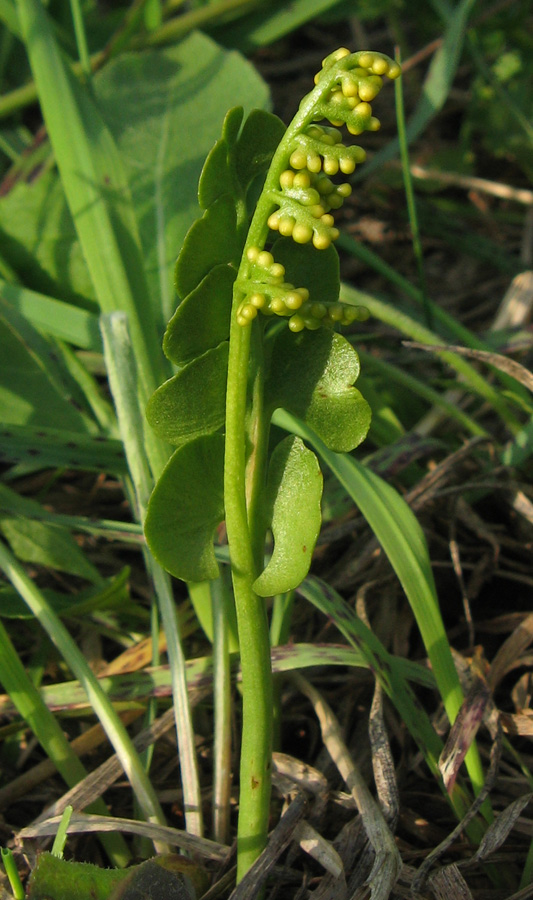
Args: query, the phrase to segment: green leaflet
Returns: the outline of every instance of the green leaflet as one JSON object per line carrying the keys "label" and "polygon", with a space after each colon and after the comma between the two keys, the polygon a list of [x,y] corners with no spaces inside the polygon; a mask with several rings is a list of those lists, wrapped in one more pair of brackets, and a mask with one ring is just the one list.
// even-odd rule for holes
{"label": "green leaflet", "polygon": [[235,160],[235,166],[238,178],[242,187],[245,191],[255,178],[265,172],[279,143],[285,132],[285,126],[279,118],[261,109],[253,109],[245,121],[236,147]]}
{"label": "green leaflet", "polygon": [[359,373],[359,362],[357,354],[346,339],[339,334],[323,329],[314,332],[304,331],[296,335],[284,330],[276,337],[272,351],[271,369],[265,392],[272,409],[283,408],[302,419],[320,436],[328,448],[337,452],[350,451],[360,444],[366,435],[370,425],[371,413],[369,406],[358,390],[352,386]]}
{"label": "green leaflet", "polygon": [[217,433],[197,438],[181,447],[174,453],[158,481],[150,500],[145,525],[145,534],[150,547],[158,562],[170,573],[186,581],[201,581],[217,577],[218,570],[213,547],[214,531],[224,518],[223,476],[224,438]]}
{"label": "green leaflet", "polygon": [[228,338],[233,287],[237,271],[226,263],[214,267],[188,295],[179,305],[166,330],[163,343],[163,349],[168,358],[178,366],[182,366]]}
{"label": "green leaflet", "polygon": [[199,205],[205,210],[224,194],[240,195],[241,190],[244,195],[254,179],[265,172],[285,131],[285,127],[280,119],[262,109],[253,109],[246,119],[239,134],[243,113],[242,107],[235,107],[227,113],[223,127],[223,134],[209,153],[202,171],[198,188]]}
{"label": "green leaflet", "polygon": [[228,342],[223,342],[217,347],[208,351],[190,362],[176,375],[163,384],[152,396],[147,407],[147,417],[150,424],[158,434],[170,443],[179,446],[200,436],[217,431],[224,424],[228,347]]}
{"label": "green leaflet", "polygon": [[193,225],[188,232],[176,264],[175,277],[175,284],[178,294],[183,297],[193,290],[216,264],[238,263],[241,247],[237,234],[237,226],[235,204],[231,196],[225,195],[218,198]]}
{"label": "green leaflet", "polygon": [[260,596],[268,596],[288,591],[298,586],[307,574],[321,523],[322,474],[315,454],[306,447],[300,438],[291,435],[276,446],[270,461],[265,506],[265,513],[271,526],[274,538],[274,551],[268,564],[254,584],[254,589]]}
{"label": "green leaflet", "polygon": [[233,152],[243,117],[243,107],[234,107],[228,111],[225,117],[222,130],[222,136],[215,144],[206,159],[200,177],[198,187],[198,201],[201,208],[206,209],[214,203],[221,196],[234,193],[234,178],[229,155]]}

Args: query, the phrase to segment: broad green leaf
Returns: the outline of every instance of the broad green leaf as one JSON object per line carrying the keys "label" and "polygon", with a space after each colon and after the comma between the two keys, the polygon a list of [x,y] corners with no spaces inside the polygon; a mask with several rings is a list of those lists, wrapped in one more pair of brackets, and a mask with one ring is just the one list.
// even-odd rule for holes
{"label": "broad green leaf", "polygon": [[71,862],[49,852],[43,852],[39,857],[28,883],[28,900],[70,900],[75,895],[81,900],[149,900],[194,900],[206,891],[209,881],[206,870],[183,856],[168,854],[161,855],[124,869],[106,869],[90,863]]}
{"label": "broad green leaf", "polygon": [[56,171],[50,170],[28,181],[18,181],[0,199],[0,231],[3,257],[17,274],[19,279],[27,287],[58,299],[76,303],[94,301],[95,295],[93,286],[71,216],[66,205],[64,193]]}
{"label": "broad green leaf", "polygon": [[201,437],[179,448],[170,459],[159,480],[150,499],[145,525],[145,532],[148,543],[155,557],[168,572],[185,581],[201,581],[218,577],[218,568],[213,547],[214,532],[224,517],[223,481],[224,439],[222,435],[215,434]]}
{"label": "broad green leaf", "polygon": [[370,408],[358,390],[352,386],[359,373],[359,360],[355,351],[344,337],[329,330],[305,331],[295,335],[287,329],[277,336],[274,342],[270,366],[270,374],[266,385],[265,396],[272,409],[281,407],[303,419],[322,439],[332,451],[348,451],[359,445],[367,434],[371,418]]}
{"label": "broad green leaf", "polygon": [[225,417],[226,388],[228,356],[228,342],[223,342],[217,347],[196,358],[172,378],[163,384],[152,396],[148,404],[146,413],[149,423],[160,436],[173,445],[180,445],[201,436],[216,431],[223,425]]}
{"label": "broad green leaf", "polygon": [[[117,144],[129,185],[142,245],[143,262],[149,289],[142,302],[150,296],[161,332],[175,307],[173,272],[175,261],[188,228],[198,216],[197,182],[206,156],[217,138],[227,109],[238,103],[248,110],[269,105],[269,90],[255,68],[239,54],[227,52],[203,34],[195,33],[171,48],[121,54],[93,77],[96,104]],[[84,297],[94,298],[94,290],[56,172],[47,172],[27,184],[19,182],[0,201],[0,225],[3,251],[27,286],[61,299]]]}
{"label": "broad green leaf", "polygon": [[340,288],[339,259],[336,248],[332,244],[325,250],[316,250],[311,243],[299,245],[289,238],[282,238],[275,242],[272,252],[276,260],[285,266],[285,280],[298,288],[303,286],[309,290],[310,300],[314,302],[334,303],[338,301]]}
{"label": "broad green leaf", "polygon": [[235,204],[232,197],[225,195],[218,198],[189,229],[176,264],[175,277],[176,289],[180,297],[184,298],[199,285],[201,281],[215,265],[237,263],[240,256],[240,243],[237,236]]}
{"label": "broad green leaf", "polygon": [[263,572],[254,583],[254,590],[261,596],[268,596],[289,591],[299,585],[308,573],[321,522],[322,476],[316,455],[306,447],[299,437],[290,436],[277,445],[271,457],[265,499],[265,514],[268,518],[274,537],[274,548],[272,556]]}
{"label": "broad green leaf", "polygon": [[[160,330],[164,328],[174,309],[173,271],[176,258],[188,229],[199,214],[197,191],[200,173],[206,157],[220,133],[228,109],[240,105],[246,110],[270,105],[268,87],[252,64],[239,53],[227,51],[204,34],[196,31],[174,46],[140,53],[125,53],[105,66],[94,79],[98,106],[117,143],[127,173],[139,227],[146,275]],[[231,144],[235,124],[231,116],[224,136]]]}
{"label": "broad green leaf", "polygon": [[[66,467],[93,471],[104,471],[123,475],[127,471],[122,442],[99,435],[93,436],[74,431],[57,428],[10,424],[0,426],[0,461],[12,463],[25,462],[37,463],[43,467]],[[46,421],[52,417],[50,408],[45,407],[41,414]],[[60,424],[54,413],[53,415],[54,424]]]}
{"label": "broad green leaf", "polygon": [[178,366],[182,366],[208,350],[217,346],[229,336],[230,321],[233,287],[237,272],[233,267],[223,264],[213,268],[200,283],[179,305],[166,330],[163,342],[163,349],[168,358]]}
{"label": "broad green leaf", "polygon": [[272,159],[273,155],[285,132],[286,128],[282,121],[276,116],[261,109],[254,109],[245,121],[236,148],[236,169],[239,180],[245,191],[256,176],[266,171]]}

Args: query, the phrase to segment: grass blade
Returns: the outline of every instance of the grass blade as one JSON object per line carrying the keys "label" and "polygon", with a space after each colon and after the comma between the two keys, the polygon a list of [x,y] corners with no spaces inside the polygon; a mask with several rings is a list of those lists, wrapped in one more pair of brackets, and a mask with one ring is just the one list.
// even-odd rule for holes
{"label": "grass blade", "polygon": [[[114,401],[135,495],[138,519],[143,522],[145,518],[147,505],[153,485],[142,437],[142,415],[135,386],[137,381],[137,372],[125,314],[120,311],[108,316],[102,316],[101,323],[105,357],[110,386]],[[200,836],[203,832],[202,809],[197,760],[191,711],[188,697],[184,655],[170,578],[156,562],[145,545],[144,552],[146,567],[152,578],[166,636],[173,688],[173,695],[186,823],[189,832]]]}
{"label": "grass blade", "polygon": [[0,280],[0,296],[4,298],[23,316],[28,319],[33,326],[44,333],[74,345],[79,348],[101,353],[102,348],[97,316],[88,311],[59,300],[8,282]]}
{"label": "grass blade", "polygon": [[0,461],[11,462],[29,462],[43,468],[66,467],[88,471],[103,471],[119,474],[126,473],[126,464],[123,447],[120,441],[107,438],[102,435],[91,436],[75,431],[68,431],[57,428],[43,428],[26,425],[9,425],[0,425]]}
{"label": "grass blade", "polygon": [[[368,668],[368,657],[358,649],[336,644],[291,644],[272,649],[272,669],[274,674],[291,672],[300,669],[319,666],[350,666]],[[137,705],[155,694],[159,697],[171,696],[172,686],[169,666],[165,665],[156,668],[99,677],[99,684],[114,703]],[[40,697],[49,708],[67,712],[72,708],[79,710],[90,708],[87,697],[78,681],[41,686]],[[211,683],[213,676],[212,657],[199,657],[186,661],[186,672],[189,691],[202,690]],[[396,658],[395,667],[401,678],[430,689],[435,689],[435,681],[431,672],[420,664],[403,658]],[[4,715],[12,715],[14,710],[13,701],[6,695],[0,695],[0,712]],[[238,677],[237,655],[231,654],[232,678]]]}
{"label": "grass blade", "polygon": [[[396,329],[401,333],[420,343],[432,346],[442,344],[436,334],[405,313],[372,295],[342,284],[341,298],[344,302],[365,306],[372,316]],[[500,391],[490,385],[471,364],[452,352],[441,350],[437,352],[441,359],[453,368],[461,377],[467,387],[488,402],[499,415],[514,435],[520,428],[520,424],[510,409]]]}

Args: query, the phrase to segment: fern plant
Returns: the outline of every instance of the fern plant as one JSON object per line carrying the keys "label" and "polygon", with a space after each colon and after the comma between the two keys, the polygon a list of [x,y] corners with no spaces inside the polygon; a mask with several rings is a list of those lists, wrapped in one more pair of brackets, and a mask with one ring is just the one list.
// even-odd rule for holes
{"label": "fern plant", "polygon": [[[350,451],[360,444],[370,427],[370,407],[354,385],[359,373],[358,353],[335,328],[366,317],[366,310],[339,302],[339,262],[333,243],[338,234],[333,215],[351,191],[349,183],[334,178],[351,174],[366,155],[360,146],[344,145],[340,125],[352,136],[380,127],[370,105],[383,85],[383,76],[397,78],[401,68],[384,54],[366,51],[351,53],[344,47],[326,57],[315,83],[287,130],[277,116],[255,109],[243,123],[243,109],[233,108],[225,118],[222,135],[207,158],[199,182],[198,200],[204,212],[187,234],[176,264],[176,289],[181,300],[164,336],[164,352],[179,370],[152,395],[147,413],[151,426],[176,449],[152,493],[144,530],[154,556],[171,574],[190,583],[216,578],[219,572],[213,545],[215,530],[225,521],[230,554],[242,670],[242,731],[237,878],[241,879],[265,845],[269,810],[272,715],[270,649],[265,598],[296,588],[307,574],[321,522],[322,478],[317,458],[294,434],[271,446],[270,425],[273,412],[281,407],[306,422],[332,451]],[[274,547],[265,565],[266,536],[271,532]]]}

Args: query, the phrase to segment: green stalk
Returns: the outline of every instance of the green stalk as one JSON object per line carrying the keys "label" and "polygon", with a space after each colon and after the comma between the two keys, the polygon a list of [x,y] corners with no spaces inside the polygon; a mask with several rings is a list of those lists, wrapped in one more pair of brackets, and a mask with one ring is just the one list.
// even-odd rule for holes
{"label": "green stalk", "polygon": [[70,0],[70,3],[79,58],[84,78],[88,82],[91,76],[91,62],[87,42],[83,17],[83,12],[81,8],[80,0]]}
{"label": "green stalk", "polygon": [[14,900],[24,900],[25,896],[25,893],[12,852],[9,848],[1,848],[1,856],[6,874],[12,891]]}
{"label": "green stalk", "polygon": [[230,549],[241,658],[243,719],[240,773],[240,791],[237,880],[242,878],[266,844],[271,782],[272,698],[269,633],[264,600],[253,591],[253,584],[258,574],[253,552],[246,503],[245,462],[248,365],[251,329],[241,327],[237,321],[237,312],[241,299],[237,291],[233,303],[229,350],[226,410],[226,440],[224,482],[227,533]]}
{"label": "green stalk", "polygon": [[[270,629],[271,643],[273,647],[286,644],[289,640],[295,596],[295,592],[291,591],[287,593],[275,596],[273,600]],[[273,676],[273,747],[276,751],[281,749],[281,698],[284,675],[277,674]]]}

